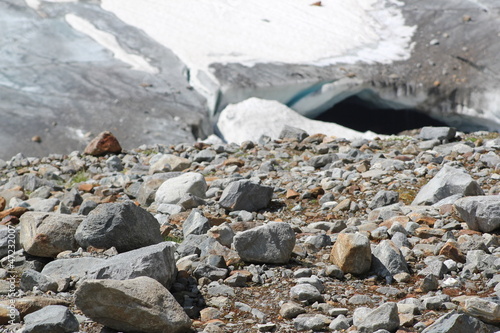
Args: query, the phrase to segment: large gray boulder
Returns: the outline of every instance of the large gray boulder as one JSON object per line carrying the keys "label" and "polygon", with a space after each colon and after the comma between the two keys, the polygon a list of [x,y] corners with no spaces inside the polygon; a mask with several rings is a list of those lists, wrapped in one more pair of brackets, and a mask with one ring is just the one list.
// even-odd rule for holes
{"label": "large gray boulder", "polygon": [[74,235],[77,229],[85,217],[77,215],[70,215],[54,213],[34,212],[27,212],[21,216],[20,223],[20,244],[26,252],[32,255],[43,257],[55,257],[61,252],[68,250],[78,250],[78,245]]}
{"label": "large gray boulder", "polygon": [[101,204],[89,213],[89,214],[76,230],[75,237],[79,245],[85,248],[92,246],[98,248],[109,248],[114,246],[119,252],[124,252],[150,245],[160,243],[163,239],[160,233],[158,221],[151,214],[142,208],[137,206],[131,201],[120,203]]}
{"label": "large gray boulder", "polygon": [[459,215],[467,224],[470,229],[483,232],[490,232],[500,228],[500,196],[496,195],[489,196],[476,196],[468,197],[457,200],[454,204],[454,206]]}
{"label": "large gray boulder", "polygon": [[112,280],[88,280],[82,283],[75,294],[75,304],[84,314],[93,320],[106,326],[120,331],[131,332],[158,333],[168,332],[175,333],[187,332],[191,325],[191,321],[182,308],[166,288],[156,281],[147,277],[139,277],[134,279],[122,281]]}
{"label": "large gray boulder", "polygon": [[243,210],[251,212],[265,208],[271,201],[273,193],[273,188],[266,186],[259,185],[248,180],[240,180],[231,183],[225,188],[219,201],[220,206],[231,211]]}
{"label": "large gray boulder", "polygon": [[396,303],[388,302],[374,309],[364,307],[358,308],[354,311],[353,319],[353,323],[357,328],[360,333],[371,333],[381,329],[393,332],[399,327],[400,323],[398,312],[398,308]]}
{"label": "large gray boulder", "polygon": [[463,196],[468,196],[483,195],[484,193],[479,185],[464,169],[460,169],[445,165],[427,184],[422,187],[413,201],[411,205],[431,205],[443,199],[453,195],[459,194]]}
{"label": "large gray boulder", "polygon": [[421,129],[419,134],[419,138],[426,140],[430,140],[435,139],[442,141],[448,142],[454,138],[456,134],[456,130],[455,128],[447,127],[434,127],[426,126]]}
{"label": "large gray boulder", "polygon": [[290,260],[293,249],[295,245],[295,233],[289,224],[284,222],[271,222],[263,226],[244,231],[236,234],[233,239],[233,244],[235,249],[243,261],[258,263],[281,264],[286,263]]}
{"label": "large gray boulder", "polygon": [[162,243],[145,247],[117,255],[101,262],[100,266],[96,266],[89,270],[86,277],[92,279],[104,279],[125,280],[135,278],[141,276],[146,276],[156,280],[169,289],[175,280],[177,272],[175,264],[175,246],[173,242],[162,242]]}
{"label": "large gray boulder", "polygon": [[177,204],[188,193],[200,198],[205,198],[207,187],[206,181],[200,173],[188,172],[167,180],[159,187],[155,195],[155,204]]}
{"label": "large gray boulder", "polygon": [[60,305],[49,305],[39,310],[29,314],[24,317],[25,326],[22,332],[29,333],[43,333],[47,332],[56,333],[71,333],[79,330],[79,323],[75,316],[67,307]]}

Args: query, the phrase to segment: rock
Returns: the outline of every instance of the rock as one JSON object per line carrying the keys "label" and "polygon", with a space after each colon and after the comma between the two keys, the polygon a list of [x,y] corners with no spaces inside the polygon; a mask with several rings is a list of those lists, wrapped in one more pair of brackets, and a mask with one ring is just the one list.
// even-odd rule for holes
{"label": "rock", "polygon": [[159,282],[166,287],[169,288],[175,280],[177,274],[174,255],[175,249],[174,243],[170,242],[163,242],[158,244],[145,247],[123,253],[100,262],[100,264],[89,269],[86,277],[92,279],[104,279],[125,280],[143,276],[151,278]]}
{"label": "rock", "polygon": [[109,248],[114,246],[119,252],[124,252],[161,242],[163,239],[160,233],[158,222],[150,213],[139,207],[130,201],[119,203],[101,204],[95,209],[85,218],[76,231],[75,237],[79,245],[85,248],[92,246],[98,248]]}
{"label": "rock", "polygon": [[295,243],[295,233],[288,223],[280,222],[271,222],[266,225],[238,233],[234,236],[233,243],[235,249],[243,261],[250,262],[259,263],[280,264],[287,263],[290,259]]}
{"label": "rock", "polygon": [[372,269],[379,275],[383,277],[390,276],[400,273],[409,273],[406,261],[404,257],[397,246],[391,241],[387,240],[383,240],[377,245],[373,251],[372,265]]}
{"label": "rock", "polygon": [[72,278],[77,279],[84,278],[88,272],[98,267],[105,262],[105,259],[90,257],[82,257],[80,258],[62,259],[58,259],[51,262],[44,266],[41,272],[43,274],[50,277],[55,280],[60,280],[68,278]]}
{"label": "rock", "polygon": [[233,230],[227,222],[225,222],[218,226],[213,226],[213,227],[209,229],[208,234],[215,239],[221,244],[227,247],[231,247],[233,240],[235,234]]}
{"label": "rock", "polygon": [[294,326],[297,331],[322,331],[330,325],[330,320],[326,316],[319,314],[309,315],[311,314],[304,314],[297,317],[293,320]]}
{"label": "rock", "polygon": [[348,234],[340,233],[332,249],[330,257],[330,261],[341,269],[345,273],[350,273],[360,275],[368,272],[371,266],[372,256],[369,239],[365,236],[359,233],[353,234]]}
{"label": "rock", "polygon": [[235,294],[234,288],[221,284],[216,281],[214,281],[207,285],[207,291],[208,295],[213,296],[233,296],[234,298]]}
{"label": "rock", "polygon": [[200,280],[201,277],[205,277],[210,280],[215,281],[226,278],[228,274],[228,270],[224,268],[219,268],[215,266],[207,264],[200,263],[193,272],[193,276]]}
{"label": "rock", "polygon": [[388,302],[374,309],[364,308],[358,308],[354,311],[353,322],[360,333],[370,333],[382,329],[384,329],[391,332],[396,330],[400,324],[397,305],[396,303]]}
{"label": "rock", "polygon": [[25,326],[23,332],[30,333],[43,333],[47,332],[60,333],[71,333],[79,330],[79,324],[76,318],[67,307],[59,305],[49,305],[24,317]]}
{"label": "rock", "polygon": [[177,177],[182,174],[178,172],[167,172],[165,173],[157,173],[151,176],[147,176],[143,177],[143,182],[140,186],[136,196],[137,201],[143,206],[148,206],[152,204],[155,200],[155,196],[158,189],[166,180]]}
{"label": "rock", "polygon": [[420,288],[424,294],[430,291],[434,291],[438,289],[439,285],[439,283],[438,279],[435,275],[431,274],[426,276],[425,276],[423,280],[421,282]]}
{"label": "rock", "polygon": [[426,140],[431,140],[436,139],[445,142],[451,141],[456,135],[456,129],[451,127],[428,127],[428,126],[422,128],[419,134],[419,138]]}
{"label": "rock", "polygon": [[304,140],[305,138],[309,136],[309,134],[305,131],[301,129],[287,125],[285,125],[281,131],[279,135],[280,140],[281,139],[292,139],[296,140],[300,142]]}
{"label": "rock", "polygon": [[430,274],[431,274],[435,276],[440,279],[444,276],[448,270],[446,266],[442,261],[438,260],[433,260],[429,262],[428,262],[426,267],[420,271],[418,273],[419,276],[426,276]]}
{"label": "rock", "polygon": [[320,302],[324,300],[320,292],[317,288],[310,284],[298,284],[290,289],[290,297],[294,300],[305,302],[311,304],[317,301]]}
{"label": "rock", "polygon": [[204,198],[206,193],[207,187],[206,181],[201,174],[189,172],[167,180],[159,187],[155,195],[155,202],[158,204],[164,203],[169,204],[176,204],[183,198],[185,194],[191,194],[200,198]]}
{"label": "rock", "polygon": [[474,317],[479,319],[484,322],[495,325],[500,325],[500,303],[498,299],[495,301],[488,299],[480,298],[476,297],[467,299],[466,299],[463,307],[463,311],[467,314]]}
{"label": "rock", "polygon": [[496,329],[487,325],[483,323],[479,320],[475,318],[465,314],[455,313],[457,312],[453,311],[442,316],[438,319],[432,324],[423,330],[422,333],[440,333],[444,332],[449,333],[467,333],[471,332],[484,333],[492,333],[496,331]]}
{"label": "rock", "polygon": [[210,228],[210,224],[208,219],[203,215],[201,211],[197,209],[193,209],[187,219],[183,223],[182,227],[183,233],[184,238],[191,234],[199,235],[207,233]]}
{"label": "rock", "polygon": [[27,297],[15,298],[13,304],[8,300],[1,301],[0,304],[3,307],[8,308],[13,306],[17,310],[19,315],[22,320],[26,315],[34,312],[51,305],[57,305],[70,306],[70,302],[60,299],[50,297],[42,296],[29,296]]}
{"label": "rock", "polygon": [[85,148],[84,153],[89,155],[96,156],[100,156],[105,155],[110,153],[115,154],[120,153],[122,149],[118,141],[114,135],[110,132],[104,131],[94,138]]}
{"label": "rock", "polygon": [[43,292],[52,291],[56,292],[58,289],[58,285],[57,281],[49,277],[34,270],[29,269],[24,271],[21,277],[20,286],[22,290],[27,291],[32,291],[34,286]]}
{"label": "rock", "polygon": [[485,232],[489,232],[500,229],[500,197],[497,195],[492,195],[490,196],[473,196],[460,199],[455,202],[454,206],[459,215],[467,224],[470,229]]}
{"label": "rock", "polygon": [[483,195],[483,192],[478,183],[474,181],[470,175],[468,175],[464,169],[459,169],[446,165],[426,184],[422,187],[413,201],[411,205],[431,205],[445,198],[456,194],[460,194],[464,196],[468,196]]}
{"label": "rock", "polygon": [[191,325],[191,321],[182,308],[175,299],[163,285],[153,279],[146,277],[139,277],[134,279],[122,281],[112,280],[88,280],[82,283],[75,294],[75,305],[87,316],[97,322],[116,330],[131,332],[138,331],[148,333],[155,333],[170,332],[174,333],[187,331]]}
{"label": "rock", "polygon": [[312,285],[322,293],[324,292],[325,288],[323,285],[322,281],[315,275],[313,275],[309,277],[302,277],[297,279],[297,283],[300,284],[308,284]]}
{"label": "rock", "polygon": [[98,203],[92,200],[85,200],[81,205],[78,211],[78,215],[81,215],[86,216],[93,210],[98,206]]}
{"label": "rock", "polygon": [[431,310],[440,310],[444,307],[444,303],[449,302],[450,302],[451,298],[447,295],[439,295],[435,296],[427,297],[423,298],[422,303],[424,309]]}
{"label": "rock", "polygon": [[351,326],[349,320],[343,315],[339,315],[330,323],[329,328],[330,330],[335,331],[339,331],[348,329]]}
{"label": "rock", "polygon": [[149,173],[151,175],[158,172],[163,172],[166,168],[170,171],[176,172],[177,171],[182,171],[190,167],[191,161],[185,158],[178,156],[170,154],[164,154],[159,158],[150,166]]}
{"label": "rock", "polygon": [[68,250],[78,250],[78,245],[74,236],[75,232],[84,219],[84,216],[56,214],[58,213],[27,212],[20,218],[20,243],[26,252],[36,256],[45,257],[55,257],[61,252]]}
{"label": "rock", "polygon": [[63,199],[60,201],[67,207],[74,207],[80,205],[83,201],[83,199],[80,194],[77,188],[74,187],[69,191],[65,193]]}
{"label": "rock", "polygon": [[377,193],[374,197],[370,203],[368,207],[371,209],[375,209],[381,207],[386,206],[397,203],[399,199],[399,193],[394,191],[387,191],[383,190],[378,192]]}
{"label": "rock", "polygon": [[290,301],[288,301],[282,305],[279,312],[282,317],[288,319],[292,319],[298,316],[298,315],[306,312],[306,310],[298,304]]}
{"label": "rock", "polygon": [[335,161],[339,160],[339,157],[335,154],[324,154],[326,155],[313,156],[308,162],[309,165],[315,168],[320,168],[325,166]]}
{"label": "rock", "polygon": [[268,206],[272,198],[273,190],[271,187],[259,185],[248,180],[240,180],[231,183],[225,188],[219,201],[220,206],[231,211],[245,210],[250,212],[262,209]]}

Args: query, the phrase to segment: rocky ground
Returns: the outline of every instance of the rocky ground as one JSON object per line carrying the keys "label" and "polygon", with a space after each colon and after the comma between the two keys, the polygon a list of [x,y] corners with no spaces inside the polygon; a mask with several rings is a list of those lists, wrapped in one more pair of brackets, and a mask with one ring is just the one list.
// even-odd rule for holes
{"label": "rocky ground", "polygon": [[1,332],[279,332],[316,331],[349,332],[493,332],[500,331],[500,248],[499,187],[500,139],[497,133],[478,132],[465,135],[450,128],[428,128],[382,139],[349,141],[285,128],[279,141],[264,137],[258,142],[245,142],[240,145],[199,143],[170,146],[145,146],[124,152],[109,134],[83,152],[34,158],[18,155],[0,163],[0,256]]}

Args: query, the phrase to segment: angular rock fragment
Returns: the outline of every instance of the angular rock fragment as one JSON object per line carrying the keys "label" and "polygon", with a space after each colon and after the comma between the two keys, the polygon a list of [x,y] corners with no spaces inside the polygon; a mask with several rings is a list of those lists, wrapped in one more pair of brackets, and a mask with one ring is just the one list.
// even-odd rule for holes
{"label": "angular rock fragment", "polygon": [[435,139],[447,142],[453,139],[456,135],[456,129],[451,127],[433,127],[429,126],[427,127],[423,127],[420,132],[419,134],[419,138],[426,140],[430,140]]}
{"label": "angular rock fragment", "polygon": [[354,311],[353,322],[360,333],[371,333],[381,329],[393,332],[398,328],[400,324],[397,304],[390,302],[391,303],[386,303],[374,309],[362,307],[363,308],[358,308]]}
{"label": "angular rock fragment", "polygon": [[496,195],[491,195],[489,196],[473,196],[460,199],[455,202],[454,206],[459,215],[467,224],[470,229],[483,232],[491,232],[500,228],[500,196]]}
{"label": "angular rock fragment", "polygon": [[219,202],[220,206],[231,211],[243,210],[251,212],[259,210],[268,206],[272,198],[273,190],[271,187],[259,185],[248,180],[241,180],[230,183],[224,190]]}
{"label": "angular rock fragment", "polygon": [[84,248],[91,246],[98,248],[109,248],[114,246],[119,252],[123,252],[158,243],[163,241],[157,220],[148,212],[130,201],[119,203],[102,204],[90,212],[77,229],[75,235],[78,244]]}
{"label": "angular rock fragment", "polygon": [[234,236],[233,241],[234,247],[243,261],[249,262],[260,263],[280,264],[287,263],[290,259],[295,243],[295,233],[288,223],[280,222],[271,222],[266,225],[238,233]]}
{"label": "angular rock fragment", "polygon": [[78,245],[74,236],[75,232],[85,217],[84,216],[37,212],[27,212],[21,217],[20,222],[21,227],[20,234],[20,243],[26,252],[33,255],[43,257],[55,257],[61,252],[68,250],[78,250]]}
{"label": "angular rock fragment", "polygon": [[368,272],[371,266],[372,256],[369,239],[365,236],[359,233],[354,234],[340,233],[332,249],[330,257],[330,261],[341,269],[344,273],[363,274]]}
{"label": "angular rock fragment", "polygon": [[82,283],[75,294],[75,305],[87,316],[97,322],[116,330],[128,332],[160,333],[167,332],[178,333],[185,332],[191,327],[191,320],[167,289],[155,280],[147,277],[139,277],[134,279],[122,281],[112,280],[88,280]]}
{"label": "angular rock fragment", "polygon": [[447,197],[457,194],[468,196],[482,195],[484,194],[481,188],[477,182],[473,180],[471,176],[463,169],[459,169],[446,165],[426,184],[422,187],[413,201],[411,205],[431,205]]}
{"label": "angular rock fragment", "polygon": [[85,148],[84,153],[89,155],[96,156],[101,156],[110,153],[116,154],[121,152],[122,149],[117,139],[112,133],[108,131],[104,131],[94,138]]}
{"label": "angular rock fragment", "polygon": [[387,240],[383,240],[377,245],[373,251],[372,265],[372,269],[379,275],[384,277],[388,276],[392,276],[401,273],[409,273],[406,261],[400,250],[398,248],[392,241]]}

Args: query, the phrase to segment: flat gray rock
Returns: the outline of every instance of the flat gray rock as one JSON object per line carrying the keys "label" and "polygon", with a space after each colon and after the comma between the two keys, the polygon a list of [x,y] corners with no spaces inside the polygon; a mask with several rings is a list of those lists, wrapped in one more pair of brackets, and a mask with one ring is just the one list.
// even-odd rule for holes
{"label": "flat gray rock", "polygon": [[23,332],[30,333],[43,333],[47,332],[56,333],[71,333],[79,330],[79,324],[75,316],[67,307],[60,305],[49,305],[39,310],[29,314],[24,317],[25,326]]}
{"label": "flat gray rock", "polygon": [[115,247],[119,252],[123,252],[159,243],[163,240],[160,233],[158,221],[148,212],[142,208],[137,206],[131,201],[127,201],[119,203],[102,204],[90,212],[77,229],[75,235],[78,244],[84,248],[91,246],[98,248],[106,248]]}
{"label": "flat gray rock", "polygon": [[191,327],[191,320],[167,289],[155,280],[147,277],[139,277],[134,279],[122,281],[112,280],[88,280],[82,283],[75,295],[75,305],[87,316],[93,320],[106,326],[120,331],[133,332],[158,333],[167,332],[178,333],[185,332]]}
{"label": "flat gray rock", "polygon": [[374,332],[380,329],[384,329],[391,332],[395,331],[399,327],[400,323],[398,315],[397,303],[388,302],[374,309],[364,308],[357,308],[354,312],[353,321],[359,332],[366,333]]}
{"label": "flat gray rock", "polygon": [[248,180],[239,180],[229,184],[224,190],[218,204],[224,208],[233,211],[244,210],[250,212],[265,208],[270,203],[273,194],[273,190],[271,187],[259,185]]}
{"label": "flat gray rock", "polygon": [[92,267],[85,276],[90,279],[105,279],[124,280],[131,279],[142,276],[146,276],[156,280],[169,289],[176,277],[177,272],[174,255],[175,247],[172,242],[163,242],[158,244],[145,247],[117,255],[99,263],[100,265]]}
{"label": "flat gray rock", "polygon": [[289,224],[284,222],[270,222],[268,224],[235,234],[233,241],[234,247],[243,261],[258,263],[281,264],[287,263],[291,257],[292,251],[295,245],[295,233]]}

